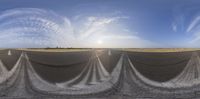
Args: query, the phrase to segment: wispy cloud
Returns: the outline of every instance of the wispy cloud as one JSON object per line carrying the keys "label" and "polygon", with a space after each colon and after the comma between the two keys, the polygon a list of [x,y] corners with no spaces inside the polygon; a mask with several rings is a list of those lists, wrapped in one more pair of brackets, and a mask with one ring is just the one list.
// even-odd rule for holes
{"label": "wispy cloud", "polygon": [[[122,22],[126,21],[130,18],[128,16],[116,15],[122,12],[115,12],[110,16],[84,16],[78,15],[74,18],[75,22],[67,18],[68,17],[61,16],[52,11],[34,8],[20,8],[18,9],[14,9],[5,11],[1,13],[0,18],[0,42],[6,42],[6,44],[1,44],[0,47],[57,47],[55,46],[64,47],[148,47],[156,44],[152,42],[144,39],[143,39],[138,36],[138,32],[131,30],[124,24]],[[97,42],[98,40],[102,40],[103,44],[98,46]]]}
{"label": "wispy cloud", "polygon": [[188,46],[191,47],[200,47],[199,42],[200,44],[200,16],[198,15],[194,17],[188,26],[186,30],[186,34],[187,33],[191,35],[191,38],[188,42]]}
{"label": "wispy cloud", "polygon": [[[94,47],[153,47],[157,46],[158,47],[159,45],[150,41],[143,39],[138,36],[139,33],[129,29],[125,24],[121,24],[123,23],[121,22],[128,21],[129,17],[125,16],[119,16],[103,17],[91,16],[87,16],[85,17],[81,17],[85,19],[82,23],[84,23],[81,28],[76,28],[80,30],[78,32],[79,36],[78,40],[85,40],[86,43],[87,41],[87,46],[89,47],[93,46]],[[104,44],[100,45],[97,44],[100,39],[103,43]],[[74,27],[76,27],[75,25]],[[79,19],[80,21],[80,18]]]}
{"label": "wispy cloud", "polygon": [[176,23],[172,23],[172,30],[175,32],[177,32],[177,24]]}
{"label": "wispy cloud", "polygon": [[91,16],[89,17],[88,17],[86,22],[85,23],[84,27],[86,27],[81,32],[80,34],[82,38],[84,38],[96,33],[101,33],[106,31],[107,27],[108,26],[114,24],[114,22],[116,22],[122,19],[128,18],[126,17],[118,17],[120,16],[116,17],[97,17]]}
{"label": "wispy cloud", "polygon": [[[17,9],[7,10],[0,15],[0,22],[1,20],[0,27],[0,40],[1,42],[8,41],[7,44],[8,47],[11,47],[16,44],[22,44],[18,46],[22,46],[26,47],[27,43],[31,43],[28,45],[33,45],[32,47],[56,46],[67,46],[68,44],[66,40],[67,38],[71,36],[71,34],[67,36],[66,36],[65,32],[70,33],[71,25],[69,20],[68,19],[58,15],[51,11],[44,10],[35,8],[21,8]],[[14,40],[16,42],[11,42]],[[67,29],[64,28],[69,28]],[[7,40],[12,40],[10,41]],[[39,45],[37,46],[34,45]]]}
{"label": "wispy cloud", "polygon": [[194,32],[192,31],[196,28],[194,27],[198,27],[196,26],[200,24],[200,16],[198,16],[194,18],[191,23],[188,27],[186,31],[187,32]]}
{"label": "wispy cloud", "polygon": [[171,26],[173,31],[177,33],[175,36],[177,36],[177,40],[178,39],[174,46],[177,47],[200,47],[199,42],[200,44],[200,16],[197,11],[195,14],[195,10],[193,13],[191,13],[192,9],[190,10],[181,10],[181,12],[177,12],[177,13],[174,17],[174,21],[173,21]]}

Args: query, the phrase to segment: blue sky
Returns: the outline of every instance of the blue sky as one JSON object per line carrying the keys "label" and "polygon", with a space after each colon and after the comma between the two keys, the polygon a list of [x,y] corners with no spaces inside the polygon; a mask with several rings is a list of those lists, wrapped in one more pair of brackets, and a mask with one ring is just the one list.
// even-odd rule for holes
{"label": "blue sky", "polygon": [[0,47],[57,47],[55,46],[64,47],[134,47],[196,47],[200,47],[200,1],[196,0],[50,0],[0,0],[0,42],[4,42]]}

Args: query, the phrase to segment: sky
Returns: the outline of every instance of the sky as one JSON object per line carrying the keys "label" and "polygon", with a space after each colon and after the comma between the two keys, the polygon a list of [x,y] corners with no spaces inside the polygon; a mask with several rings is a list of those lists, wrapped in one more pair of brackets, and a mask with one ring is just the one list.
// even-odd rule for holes
{"label": "sky", "polygon": [[196,0],[0,0],[0,48],[16,48],[51,47],[66,47],[81,48],[89,47],[124,48],[173,48],[200,47],[200,1]]}

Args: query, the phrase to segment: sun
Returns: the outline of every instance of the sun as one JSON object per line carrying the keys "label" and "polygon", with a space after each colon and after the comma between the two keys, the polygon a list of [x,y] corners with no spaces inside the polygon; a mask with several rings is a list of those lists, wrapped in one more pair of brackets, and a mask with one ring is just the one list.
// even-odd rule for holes
{"label": "sun", "polygon": [[102,44],[104,42],[102,40],[98,40],[97,42],[98,44]]}

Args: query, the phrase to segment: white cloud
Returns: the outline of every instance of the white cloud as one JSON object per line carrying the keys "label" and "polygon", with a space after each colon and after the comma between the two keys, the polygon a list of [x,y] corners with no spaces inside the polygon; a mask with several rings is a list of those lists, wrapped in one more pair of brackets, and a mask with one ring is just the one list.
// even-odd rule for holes
{"label": "white cloud", "polygon": [[189,26],[188,27],[186,31],[187,32],[192,32],[193,29],[199,24],[200,20],[200,16],[198,16],[194,19],[193,20]]}
{"label": "white cloud", "polygon": [[[66,17],[61,16],[51,11],[33,8],[22,8],[20,9],[16,9],[8,10],[4,12],[0,15],[0,42],[6,42],[6,44],[1,44],[0,47],[54,47],[58,46],[63,47],[150,47],[158,45],[150,41],[143,39],[138,36],[139,33],[129,29],[125,24],[121,22],[130,18],[126,16],[119,16],[115,14],[120,12],[115,12],[114,16],[107,17],[103,16],[99,17],[100,16],[84,16],[78,15],[74,18],[76,22],[74,22]],[[101,40],[102,42],[101,46],[97,45],[97,41]]]}
{"label": "white cloud", "polygon": [[[58,46],[65,46],[70,45],[66,39],[70,38],[71,34],[69,34],[72,30],[70,21],[68,19],[58,15],[51,11],[44,10],[35,8],[19,8],[21,9],[16,9],[8,10],[4,12],[0,15],[0,22],[1,20],[0,27],[0,41],[3,42],[7,42],[7,46],[1,45],[1,47],[11,47],[15,45],[22,44],[18,46],[23,46],[25,47],[32,42],[33,46],[33,47],[37,47]],[[8,40],[12,40],[13,41],[8,41]],[[67,33],[68,35],[65,34]]]}
{"label": "white cloud", "polygon": [[189,40],[187,41],[186,46],[191,47],[200,47],[199,42],[200,44],[200,16],[196,16],[190,23],[187,28],[186,30],[186,34],[187,33],[191,34],[188,36]]}
{"label": "white cloud", "polygon": [[175,33],[176,31],[177,33],[177,26],[174,22],[172,25],[172,28]]}
{"label": "white cloud", "polygon": [[[87,19],[83,21],[82,20],[83,25],[81,25],[81,28],[74,28],[79,30],[78,34],[79,34],[78,40],[80,41],[78,42],[85,42],[87,43],[83,44],[84,46],[91,47],[152,47],[159,46],[159,45],[147,40],[145,40],[136,35],[140,33],[128,29],[125,24],[122,24],[122,21],[127,21],[128,18],[130,18],[125,16],[103,17],[92,16],[88,16],[82,19]],[[103,41],[103,44],[99,45],[98,46],[98,42],[99,40]],[[77,19],[76,21],[78,21]],[[76,27],[75,25],[74,27]],[[79,24],[80,26],[80,23]]]}
{"label": "white cloud", "polygon": [[[105,29],[109,28],[106,26],[113,26],[111,25],[115,24],[115,22],[119,21],[119,20],[127,18],[127,17],[122,16],[122,17],[99,17],[89,16],[91,17],[87,17],[87,21],[84,21],[84,23],[85,23],[83,27],[85,27],[78,33],[80,33],[79,35],[83,38],[90,36],[97,33],[102,33],[108,30]],[[126,29],[127,31],[129,30],[127,29]]]}

